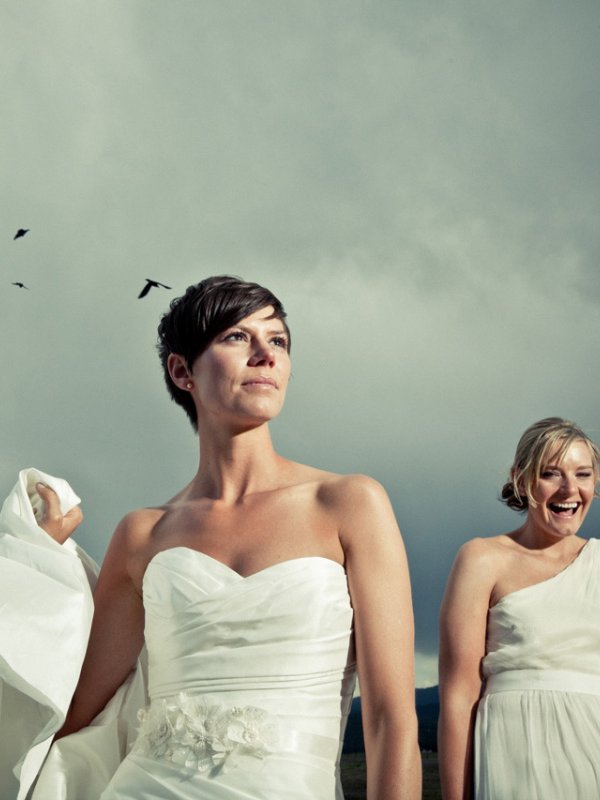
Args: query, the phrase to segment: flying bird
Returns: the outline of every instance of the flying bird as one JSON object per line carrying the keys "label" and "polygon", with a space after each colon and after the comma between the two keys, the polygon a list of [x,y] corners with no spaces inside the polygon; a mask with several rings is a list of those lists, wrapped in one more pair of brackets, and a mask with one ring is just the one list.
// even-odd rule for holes
{"label": "flying bird", "polygon": [[152,287],[157,287],[155,288],[161,287],[167,289],[171,289],[172,287],[166,285],[156,281],[150,279],[146,279],[146,284],[138,296],[138,299],[145,297],[149,292]]}
{"label": "flying bird", "polygon": [[28,287],[24,284],[21,282],[14,282],[11,284],[20,288],[26,289],[30,288]]}
{"label": "flying bird", "polygon": [[15,240],[22,237],[26,235],[26,234],[31,229],[27,229],[19,228],[13,238],[13,240]]}

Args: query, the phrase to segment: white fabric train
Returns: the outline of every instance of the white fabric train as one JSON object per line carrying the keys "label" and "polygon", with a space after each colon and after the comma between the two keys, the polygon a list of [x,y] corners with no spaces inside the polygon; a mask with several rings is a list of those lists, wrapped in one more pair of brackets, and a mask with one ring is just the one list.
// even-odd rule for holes
{"label": "white fabric train", "polygon": [[[60,545],[38,527],[34,511],[41,506],[34,487],[39,480],[57,491],[64,514],[80,501],[67,482],[30,467],[21,471],[0,512],[0,799],[5,800],[25,800],[50,746],[53,735],[63,723],[78,677],[86,648],[93,611],[92,589],[99,569],[94,561],[71,539]],[[123,757],[137,726],[136,712],[146,701],[142,670],[138,669],[89,728],[54,745],[33,796],[37,800],[58,800],[98,796]],[[98,762],[98,768],[85,773],[85,789],[79,793],[72,782],[81,780],[81,774],[67,766],[81,759]]]}

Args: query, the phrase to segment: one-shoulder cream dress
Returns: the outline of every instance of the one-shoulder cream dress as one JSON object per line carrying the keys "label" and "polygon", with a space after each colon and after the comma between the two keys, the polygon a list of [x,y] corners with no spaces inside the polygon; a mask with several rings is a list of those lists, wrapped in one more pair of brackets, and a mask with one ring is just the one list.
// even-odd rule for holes
{"label": "one-shoulder cream dress", "polygon": [[568,567],[552,578],[506,595],[489,611],[486,652],[483,662],[485,690],[478,707],[475,735],[475,800],[598,800],[600,796],[600,540],[590,539]]}

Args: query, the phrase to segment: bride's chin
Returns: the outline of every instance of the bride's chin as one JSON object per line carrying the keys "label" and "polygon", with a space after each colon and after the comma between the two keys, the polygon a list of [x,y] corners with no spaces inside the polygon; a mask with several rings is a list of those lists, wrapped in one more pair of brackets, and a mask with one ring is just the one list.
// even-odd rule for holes
{"label": "bride's chin", "polygon": [[275,413],[256,413],[240,415],[238,416],[236,421],[241,430],[252,430],[260,428],[266,425],[276,418],[279,412]]}
{"label": "bride's chin", "polygon": [[268,403],[261,403],[251,404],[242,409],[240,415],[243,419],[254,421],[258,424],[262,424],[276,418],[280,413],[282,409],[282,404],[275,404],[270,402]]}

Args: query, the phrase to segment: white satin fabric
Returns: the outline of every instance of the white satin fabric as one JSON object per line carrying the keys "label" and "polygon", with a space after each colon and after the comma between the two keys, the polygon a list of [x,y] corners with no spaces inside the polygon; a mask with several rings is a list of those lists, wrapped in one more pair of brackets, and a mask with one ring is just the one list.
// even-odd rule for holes
{"label": "white satin fabric", "polygon": [[80,501],[66,481],[30,468],[20,471],[16,484],[0,510],[0,799],[5,800],[91,800],[98,797],[126,753],[128,742],[135,734],[137,708],[145,702],[142,670],[137,670],[121,688],[111,703],[85,731],[63,739],[52,747],[32,796],[32,787],[55,733],[64,721],[79,674],[87,644],[93,611],[92,589],[98,572],[96,564],[70,539],[61,546],[37,525],[35,513],[42,507],[34,483],[43,481],[57,492],[64,514]]}
{"label": "white satin fabric", "polygon": [[[38,527],[31,503],[35,482],[42,479],[59,493],[63,513],[79,500],[65,482],[31,469],[22,471],[0,514],[0,800],[239,800],[340,800],[339,755],[355,682],[352,613],[345,572],[339,564],[324,558],[308,557],[283,562],[245,578],[200,552],[180,546],[157,554],[147,568],[144,584],[150,699],[146,693],[145,668],[139,666],[90,726],[49,746],[53,735],[63,723],[85,654],[93,608],[91,591],[98,568],[72,540],[60,546]],[[139,726],[143,732],[134,746]]]}
{"label": "white satin fabric", "polygon": [[339,753],[354,686],[355,671],[352,630],[352,614],[345,572],[339,564],[325,558],[309,557],[282,562],[245,578],[203,553],[181,546],[158,553],[148,566],[144,579],[145,633],[149,657],[150,733],[143,735],[102,796],[102,800],[137,800],[142,797],[166,800],[301,800],[332,800],[343,797],[339,780]]}
{"label": "white satin fabric", "polygon": [[588,541],[575,560],[564,570],[550,579],[514,592],[501,599],[489,612],[486,653],[482,664],[487,687],[478,707],[475,736],[475,779],[477,800],[597,800],[600,796],[600,540],[593,539]]}
{"label": "white satin fabric", "polygon": [[86,646],[93,608],[90,586],[96,573],[95,566],[72,541],[61,546],[38,527],[30,499],[37,481],[47,483],[59,494],[63,514],[80,501],[67,483],[34,469],[20,471],[17,483],[3,504],[0,514],[0,798],[24,797],[50,744],[51,736],[61,725],[68,708]]}

